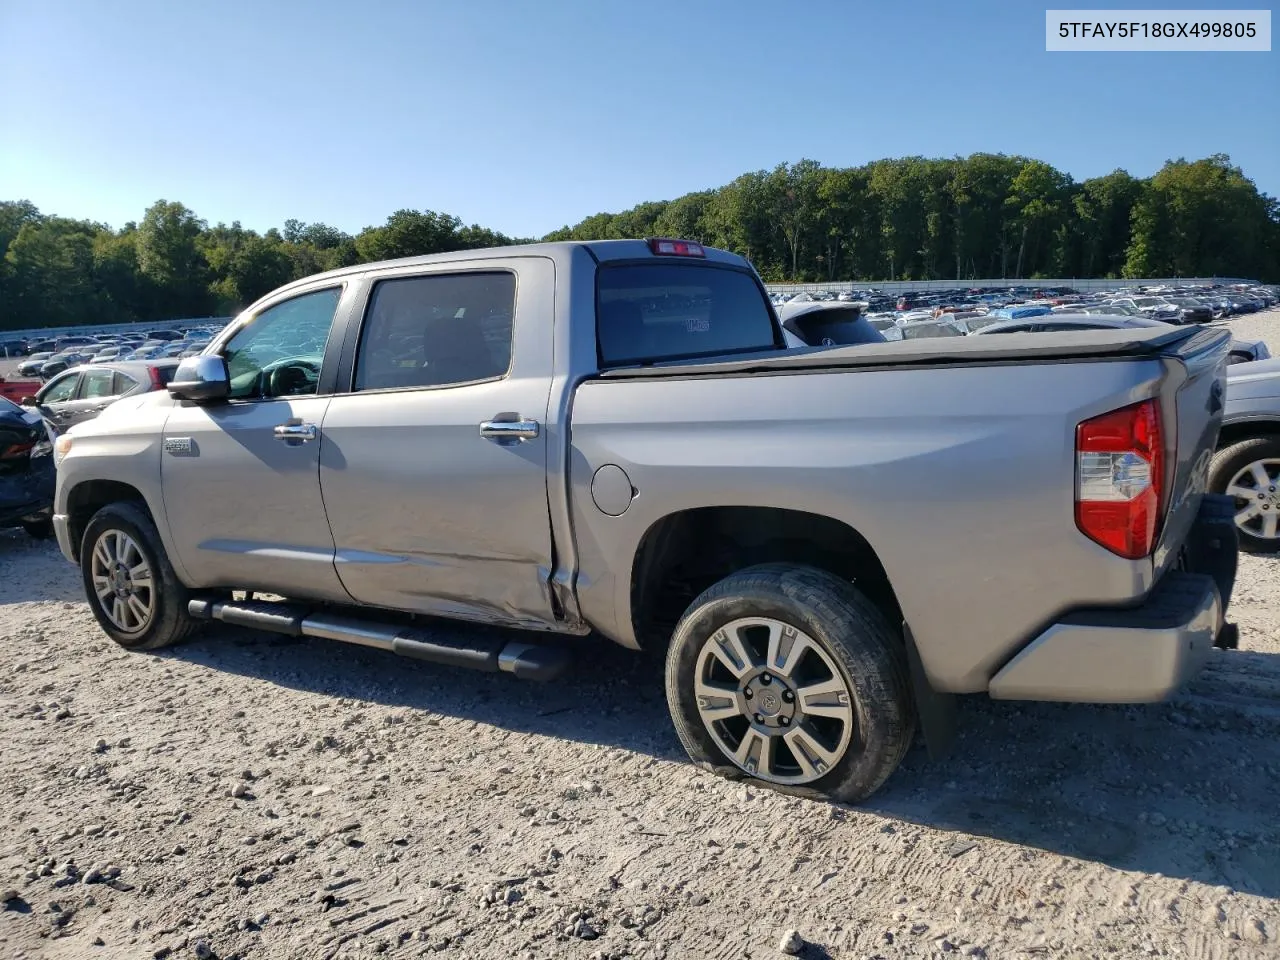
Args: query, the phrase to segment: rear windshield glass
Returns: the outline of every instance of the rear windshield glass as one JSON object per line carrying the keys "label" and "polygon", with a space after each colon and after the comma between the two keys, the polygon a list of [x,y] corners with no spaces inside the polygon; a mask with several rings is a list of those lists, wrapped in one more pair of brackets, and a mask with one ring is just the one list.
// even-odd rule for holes
{"label": "rear windshield glass", "polygon": [[649,362],[781,348],[766,297],[750,273],[698,264],[654,264],[602,266],[598,281],[598,340],[601,366]]}

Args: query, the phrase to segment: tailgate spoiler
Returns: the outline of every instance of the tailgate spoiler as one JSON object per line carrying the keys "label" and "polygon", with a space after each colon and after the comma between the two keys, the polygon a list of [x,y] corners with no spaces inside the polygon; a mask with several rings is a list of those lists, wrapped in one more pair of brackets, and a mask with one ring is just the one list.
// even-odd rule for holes
{"label": "tailgate spoiler", "polygon": [[1166,330],[1154,327],[1056,333],[1019,333],[933,338],[835,347],[817,347],[726,355],[612,368],[599,374],[606,378],[735,375],[756,373],[823,372],[849,369],[1040,363],[1099,360],[1152,359],[1176,350],[1195,336],[1226,336],[1223,331],[1172,325]]}

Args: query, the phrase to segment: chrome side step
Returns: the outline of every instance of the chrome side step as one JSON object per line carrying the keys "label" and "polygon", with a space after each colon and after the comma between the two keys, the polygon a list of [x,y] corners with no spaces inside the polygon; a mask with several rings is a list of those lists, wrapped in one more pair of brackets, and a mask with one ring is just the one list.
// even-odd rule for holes
{"label": "chrome side step", "polygon": [[311,606],[289,602],[191,599],[187,612],[196,619],[215,620],[237,626],[294,636],[322,638],[371,647],[417,659],[487,672],[508,672],[521,679],[548,681],[560,677],[570,665],[571,657],[567,649],[515,640],[443,638],[425,630],[323,611],[314,611]]}

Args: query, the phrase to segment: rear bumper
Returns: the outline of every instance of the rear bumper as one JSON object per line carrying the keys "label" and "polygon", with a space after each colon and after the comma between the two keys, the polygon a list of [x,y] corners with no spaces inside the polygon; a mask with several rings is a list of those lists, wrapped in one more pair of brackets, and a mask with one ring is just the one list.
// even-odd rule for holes
{"label": "rear bumper", "polygon": [[1079,609],[1053,623],[992,678],[987,692],[995,699],[1112,703],[1163,701],[1199,672],[1220,635],[1227,635],[1225,615],[1235,581],[1237,547],[1230,499],[1206,495],[1185,549],[1183,569],[1165,575],[1138,608]]}

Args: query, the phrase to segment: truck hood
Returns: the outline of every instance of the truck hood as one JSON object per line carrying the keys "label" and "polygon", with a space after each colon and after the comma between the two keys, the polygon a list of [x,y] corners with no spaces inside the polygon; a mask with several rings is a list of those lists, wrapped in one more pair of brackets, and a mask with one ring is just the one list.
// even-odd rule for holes
{"label": "truck hood", "polygon": [[1227,400],[1236,400],[1280,397],[1280,358],[1236,364],[1229,367],[1227,381]]}

